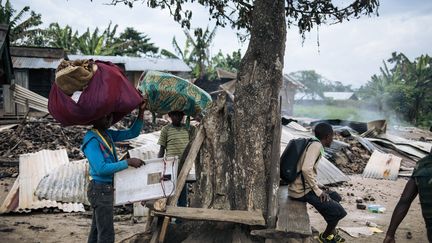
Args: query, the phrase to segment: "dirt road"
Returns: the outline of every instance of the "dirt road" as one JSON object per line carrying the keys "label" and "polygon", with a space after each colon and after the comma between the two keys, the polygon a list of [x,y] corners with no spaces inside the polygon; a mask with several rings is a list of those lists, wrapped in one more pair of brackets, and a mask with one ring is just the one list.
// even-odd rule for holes
{"label": "dirt road", "polygon": [[[369,236],[361,236],[358,238],[353,238],[344,234],[347,242],[370,243],[378,243],[382,242],[390,220],[391,214],[403,188],[406,182],[405,178],[394,181],[389,181],[368,179],[364,179],[359,176],[351,176],[351,181],[333,189],[339,192],[344,198],[343,205],[348,210],[348,216],[341,221],[340,225],[349,227],[364,226],[366,221],[374,222],[385,232]],[[0,216],[0,242],[85,242],[87,237],[91,221],[91,213],[49,213],[38,212],[26,214],[12,214]],[[410,211],[397,232],[398,242],[427,243],[425,228],[419,205],[418,198],[412,206]],[[135,222],[130,215],[116,215],[115,221],[116,239],[119,240],[124,239],[136,233],[143,232],[145,218]],[[374,204],[380,204],[386,207],[386,212],[382,214],[377,214],[362,210],[357,210],[355,201],[357,197],[366,197],[370,196],[375,199]],[[314,209],[309,207],[309,211],[312,226],[322,231],[326,224],[319,214],[316,213]],[[1,203],[8,192],[4,192],[12,186],[14,179],[8,178],[0,180],[0,201]],[[408,231],[412,232],[413,238],[409,240],[405,238]]]}

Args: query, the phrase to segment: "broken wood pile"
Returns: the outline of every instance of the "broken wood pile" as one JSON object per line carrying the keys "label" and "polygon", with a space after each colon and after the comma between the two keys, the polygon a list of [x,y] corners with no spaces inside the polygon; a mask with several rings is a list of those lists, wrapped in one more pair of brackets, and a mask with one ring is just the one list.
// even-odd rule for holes
{"label": "broken wood pile", "polygon": [[[83,138],[86,132],[90,127],[82,126],[63,127],[58,123],[46,118],[37,119],[31,118],[11,128],[0,130],[0,156],[3,160],[12,159],[17,160],[20,154],[35,152],[45,149],[54,150],[64,148],[67,150],[68,156],[70,159],[77,160],[85,158],[80,150],[80,148]],[[145,119],[142,133],[147,133],[160,130],[168,123],[166,120],[158,119],[154,125],[152,121],[146,120]],[[118,129],[126,129],[134,122],[136,115],[129,115],[113,126]]]}
{"label": "broken wood pile", "polygon": [[329,160],[335,164],[340,170],[347,174],[361,174],[366,166],[371,154],[358,140],[351,136],[349,137],[344,137],[337,133],[336,132],[334,139],[336,141],[340,141],[344,143],[349,146],[341,146],[340,150],[336,151],[333,155]]}
{"label": "broken wood pile", "polygon": [[55,123],[48,119],[39,119],[33,120],[26,121],[13,128],[4,130],[0,132],[0,157],[18,159],[20,154],[35,152],[45,149],[49,149],[53,150],[62,148],[66,148],[69,158],[76,159],[83,159],[83,156],[80,150],[80,146],[83,137],[86,131],[86,127],[61,127],[59,123]]}

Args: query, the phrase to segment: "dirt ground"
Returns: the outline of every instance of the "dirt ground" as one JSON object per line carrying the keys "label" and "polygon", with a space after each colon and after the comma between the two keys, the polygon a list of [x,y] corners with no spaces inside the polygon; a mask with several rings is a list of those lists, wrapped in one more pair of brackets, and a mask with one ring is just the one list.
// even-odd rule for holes
{"label": "dirt ground", "polygon": [[[395,207],[406,183],[408,179],[400,178],[396,181],[368,179],[363,178],[359,175],[352,175],[350,181],[338,187],[333,187],[332,190],[337,191],[343,198],[342,204],[349,214],[344,219],[340,221],[339,227],[357,227],[366,226],[367,221],[375,223],[384,232],[368,236],[362,236],[358,238],[351,237],[344,233],[341,233],[348,242],[363,243],[379,243],[383,242],[391,217],[393,210]],[[422,217],[418,196],[412,204],[408,214],[399,227],[396,235],[397,239],[396,242],[401,242],[424,243],[428,242],[426,234],[425,224]],[[368,212],[367,210],[359,210],[356,206],[356,200],[358,197],[362,198],[370,196],[376,200],[374,201],[364,202],[367,204],[376,204],[383,205],[386,209],[385,213],[380,214]],[[308,209],[311,221],[311,225],[320,231],[324,230],[325,226],[325,222],[319,214],[309,204]],[[407,231],[412,233],[412,239],[406,239]]]}
{"label": "dirt ground", "polygon": [[[396,181],[389,181],[369,179],[364,179],[360,176],[351,176],[351,181],[333,189],[339,192],[344,198],[342,204],[348,211],[348,216],[340,222],[340,226],[365,226],[366,220],[375,223],[385,232],[369,236],[362,236],[358,238],[353,238],[343,233],[348,242],[373,243],[382,242],[394,208],[406,182],[406,179],[401,178]],[[85,242],[87,237],[91,222],[91,212],[79,213],[46,213],[40,211],[27,214],[9,214],[0,216],[0,242]],[[412,206],[410,211],[397,232],[397,242],[402,242],[423,243],[427,242],[426,233],[418,199],[416,199]],[[145,219],[140,219],[134,220],[130,215],[116,215],[115,220],[116,240],[118,241],[127,238],[136,233],[144,232]],[[371,213],[365,210],[356,209],[356,204],[355,202],[358,197],[367,197],[368,195],[376,199],[371,203],[383,205],[387,210],[382,214]],[[312,226],[321,231],[322,231],[326,224],[319,214],[316,213],[314,209],[309,207],[309,212]],[[13,185],[14,178],[5,178],[0,180],[0,201],[1,203],[7,194],[7,190]],[[408,231],[412,232],[413,238],[409,240],[405,238]]]}

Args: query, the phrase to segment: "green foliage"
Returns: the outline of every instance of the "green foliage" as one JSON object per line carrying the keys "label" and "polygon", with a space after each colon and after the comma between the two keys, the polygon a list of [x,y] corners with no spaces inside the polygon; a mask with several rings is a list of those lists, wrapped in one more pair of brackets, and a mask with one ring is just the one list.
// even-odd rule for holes
{"label": "green foliage", "polygon": [[174,36],[172,43],[174,49],[176,54],[164,49],[161,51],[161,55],[165,56],[165,57],[182,59],[186,64],[192,68],[192,73],[195,78],[201,78],[205,76],[211,67],[210,47],[216,34],[216,26],[211,32],[208,27],[204,31],[200,28],[194,29],[193,36],[189,31],[185,30],[184,31],[186,38],[186,40],[183,48],[181,48]]}
{"label": "green foliage", "polygon": [[48,28],[44,30],[44,35],[47,42],[48,46],[58,48],[63,48],[66,52],[70,54],[74,54],[77,53],[78,48],[76,39],[77,41],[78,32],[76,31],[74,32],[70,26],[66,25],[65,27],[61,27],[58,23],[52,23]]}
{"label": "green foliage", "polygon": [[432,100],[431,96],[432,92],[432,58],[427,55],[422,55],[411,62],[403,53],[394,53],[387,63],[395,65],[389,70],[386,61],[381,69],[381,74],[372,76],[371,80],[365,85],[360,88],[360,95],[364,98],[376,103],[381,110],[392,110],[403,116],[405,120],[419,126],[432,126]]}
{"label": "green foliage", "polygon": [[158,48],[154,46],[154,44],[150,42],[150,38],[146,35],[138,31],[131,27],[127,27],[120,35],[119,37],[114,39],[113,45],[116,46],[114,51],[114,55],[138,56],[147,56],[156,54],[158,52]]}
{"label": "green foliage", "polygon": [[[168,9],[174,20],[180,23],[183,27],[190,28],[190,21],[192,17],[192,10],[188,9],[189,3],[197,2],[208,9],[209,13],[209,19],[215,19],[216,25],[221,26],[231,25],[233,28],[251,30],[252,22],[252,12],[254,8],[254,0],[248,0],[187,0],[111,0],[111,4],[123,3],[131,8],[135,2],[145,3],[152,8]],[[326,23],[332,24],[341,22],[350,18],[358,18],[362,15],[368,15],[376,13],[379,5],[379,0],[354,0],[351,4],[340,6],[340,1],[336,4],[328,0],[315,0],[309,1],[285,0],[285,11],[287,19],[289,25],[296,25],[299,29],[300,33],[304,34],[306,31],[310,31],[314,26]]]}
{"label": "green foliage", "polygon": [[383,114],[367,107],[359,107],[358,102],[350,104],[346,104],[342,105],[338,104],[330,105],[332,104],[312,104],[308,105],[302,104],[294,104],[294,116],[299,117],[307,117],[319,119],[337,119],[350,120],[364,122],[368,122],[372,120],[384,119]]}
{"label": "green foliage", "polygon": [[216,68],[220,68],[227,71],[234,72],[238,72],[240,67],[241,59],[242,57],[240,48],[236,51],[232,52],[232,54],[226,54],[225,57],[221,51],[221,50],[214,56],[212,58],[212,62],[211,60],[212,66],[212,71],[216,71]]}
{"label": "green foliage", "polygon": [[291,73],[290,74],[293,78],[300,82],[305,86],[304,93],[312,95],[318,95],[323,97],[323,92],[348,92],[352,91],[351,85],[344,85],[338,81],[333,82],[327,79],[313,70],[306,70],[302,71],[299,71]]}
{"label": "green foliage", "polygon": [[[25,6],[22,10],[18,11],[14,9],[9,0],[8,0],[3,4],[3,0],[0,0],[0,23],[9,25],[10,29],[10,40],[13,45],[25,45],[42,44],[42,41],[40,33],[42,31],[38,28],[42,23],[40,14],[36,14],[34,11],[30,11],[30,6]],[[25,18],[28,13],[31,15]]]}
{"label": "green foliage", "polygon": [[110,22],[106,29],[101,32],[99,28],[95,28],[92,32],[89,27],[85,32],[80,35],[77,31],[73,31],[70,26],[61,27],[58,23],[52,23],[48,28],[42,31],[46,46],[50,47],[63,48],[67,53],[72,54],[97,55],[113,55],[138,56],[151,55],[156,54],[158,50],[146,35],[128,26],[118,37],[117,32],[118,25],[113,26]]}

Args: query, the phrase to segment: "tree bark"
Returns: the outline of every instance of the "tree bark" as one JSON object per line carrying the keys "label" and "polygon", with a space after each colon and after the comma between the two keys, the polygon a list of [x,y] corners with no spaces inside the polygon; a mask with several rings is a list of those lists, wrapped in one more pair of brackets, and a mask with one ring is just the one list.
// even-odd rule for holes
{"label": "tree bark", "polygon": [[234,138],[232,124],[232,115],[228,110],[225,94],[221,94],[210,109],[207,115],[203,121],[203,124],[206,136],[202,146],[199,162],[196,164],[197,180],[195,187],[196,194],[192,206],[195,207],[221,209],[235,209],[233,195],[231,188],[233,185],[232,173],[234,160]]}
{"label": "tree bark", "polygon": [[[268,181],[271,164],[271,156],[273,133],[280,115],[278,108],[278,98],[283,78],[282,74],[286,35],[286,27],[284,5],[284,0],[269,1],[265,0],[255,0],[252,21],[251,37],[248,49],[242,60],[236,88],[234,107],[234,137],[235,144],[234,183],[235,209],[251,210],[260,209],[267,213]],[[273,145],[279,147],[279,142]]]}

